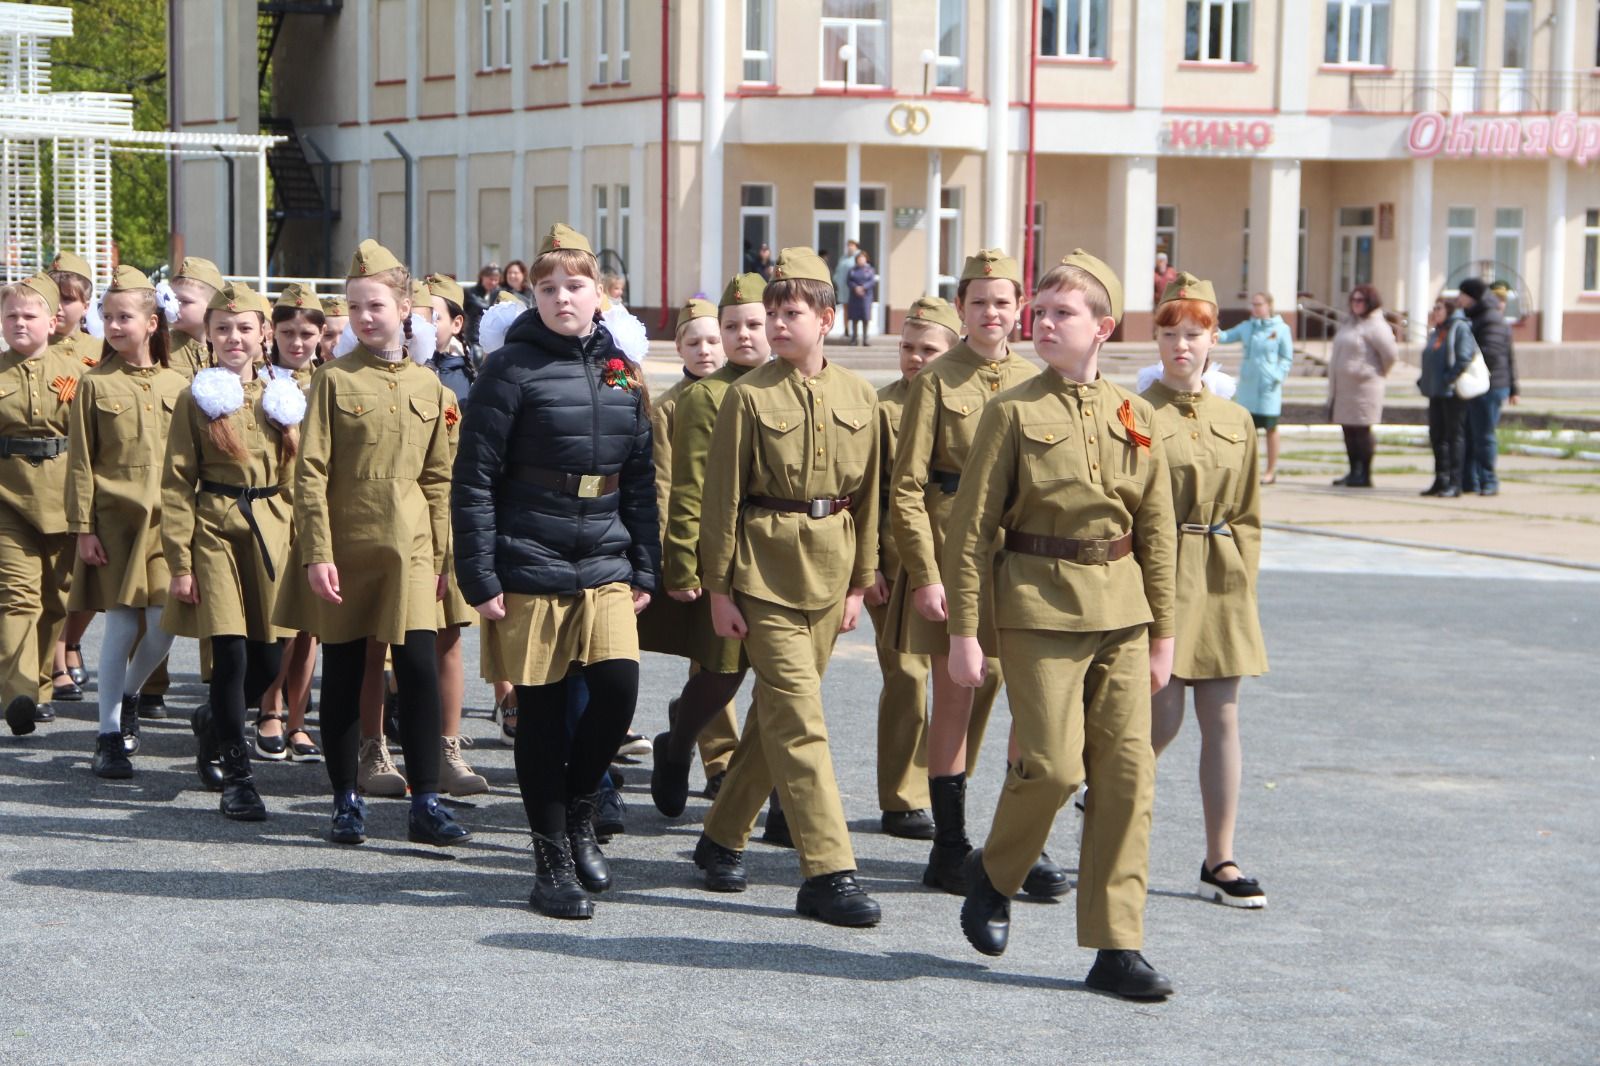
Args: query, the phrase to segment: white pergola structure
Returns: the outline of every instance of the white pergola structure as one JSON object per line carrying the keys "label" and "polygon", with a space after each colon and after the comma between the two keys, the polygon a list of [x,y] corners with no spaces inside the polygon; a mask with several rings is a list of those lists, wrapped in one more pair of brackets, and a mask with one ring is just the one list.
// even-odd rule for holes
{"label": "white pergola structure", "polygon": [[[70,251],[86,259],[96,271],[96,288],[108,283],[112,267],[112,219],[111,154],[120,153],[254,159],[259,204],[267,204],[267,152],[282,137],[221,133],[190,133],[134,130],[131,95],[119,93],[53,92],[50,87],[50,41],[72,36],[72,9],[0,1],[0,206],[0,276],[8,284],[48,267],[43,207],[45,151],[53,157],[53,252]],[[267,220],[264,207],[257,219],[257,276],[264,289],[267,276]]]}

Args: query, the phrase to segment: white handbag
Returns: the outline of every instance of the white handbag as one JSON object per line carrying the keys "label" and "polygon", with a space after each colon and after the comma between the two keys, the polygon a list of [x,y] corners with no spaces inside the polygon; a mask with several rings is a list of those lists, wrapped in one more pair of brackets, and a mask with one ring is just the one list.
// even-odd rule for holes
{"label": "white handbag", "polygon": [[1457,398],[1464,400],[1470,400],[1486,394],[1490,387],[1490,375],[1481,351],[1474,353],[1472,360],[1456,379],[1454,387]]}

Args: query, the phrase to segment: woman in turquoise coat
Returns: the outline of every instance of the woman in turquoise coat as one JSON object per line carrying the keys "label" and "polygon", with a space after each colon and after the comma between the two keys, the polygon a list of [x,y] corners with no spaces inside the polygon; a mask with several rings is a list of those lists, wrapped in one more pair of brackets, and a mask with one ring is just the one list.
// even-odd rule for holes
{"label": "woman in turquoise coat", "polygon": [[1289,373],[1293,358],[1292,334],[1284,320],[1274,312],[1272,299],[1269,294],[1257,292],[1251,300],[1252,317],[1219,334],[1219,343],[1243,342],[1243,351],[1235,400],[1251,413],[1255,426],[1266,433],[1266,469],[1261,478],[1261,484],[1274,484],[1279,449],[1278,426],[1282,402],[1282,384]]}

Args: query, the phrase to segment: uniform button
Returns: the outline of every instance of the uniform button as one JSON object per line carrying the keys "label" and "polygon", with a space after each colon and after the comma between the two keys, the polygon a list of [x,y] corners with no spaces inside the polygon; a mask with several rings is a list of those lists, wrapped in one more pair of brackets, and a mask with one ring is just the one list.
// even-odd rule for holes
{"label": "uniform button", "polygon": [[961,408],[961,412],[964,414],[969,413],[969,406],[964,404]]}
{"label": "uniform button", "polygon": [[1098,471],[1099,468],[1097,463],[1091,463],[1091,471]]}
{"label": "uniform button", "polygon": [[363,412],[364,408],[360,405],[355,406],[355,412],[359,414]]}
{"label": "uniform button", "polygon": [[786,421],[780,421],[778,427],[781,431],[787,429],[787,425]]}
{"label": "uniform button", "polygon": [[397,386],[396,382],[391,381],[388,385],[390,390],[394,390]]}
{"label": "uniform button", "polygon": [[397,411],[397,407],[392,405],[390,408],[391,413],[393,413]]}
{"label": "uniform button", "polygon": [[149,391],[150,387],[148,383],[145,383],[140,386],[145,391]]}
{"label": "uniform button", "polygon": [[990,381],[990,391],[997,391],[1000,386],[1000,382],[998,380]]}
{"label": "uniform button", "polygon": [[1091,434],[1088,438],[1088,444],[1096,444],[1096,438]]}
{"label": "uniform button", "polygon": [[824,452],[823,448],[818,448],[817,452],[817,456],[819,457],[823,456]]}
{"label": "uniform button", "polygon": [[1197,413],[1192,410],[1186,412],[1185,418],[1193,419],[1197,419]]}
{"label": "uniform button", "polygon": [[151,411],[153,410],[153,406],[148,404],[146,405],[146,409],[147,411]]}
{"label": "uniform button", "polygon": [[1191,432],[1191,439],[1198,439],[1198,432]]}
{"label": "uniform button", "polygon": [[1043,439],[1047,442],[1053,442],[1054,438],[1054,435],[1050,433],[1046,433]]}

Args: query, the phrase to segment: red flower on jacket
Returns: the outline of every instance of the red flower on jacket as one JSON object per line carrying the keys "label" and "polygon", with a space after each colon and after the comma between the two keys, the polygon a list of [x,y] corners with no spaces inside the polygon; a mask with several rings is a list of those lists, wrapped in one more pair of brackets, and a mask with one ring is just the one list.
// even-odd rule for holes
{"label": "red flower on jacket", "polygon": [[621,359],[613,358],[608,361],[606,368],[608,372],[617,373],[625,370],[625,364]]}

